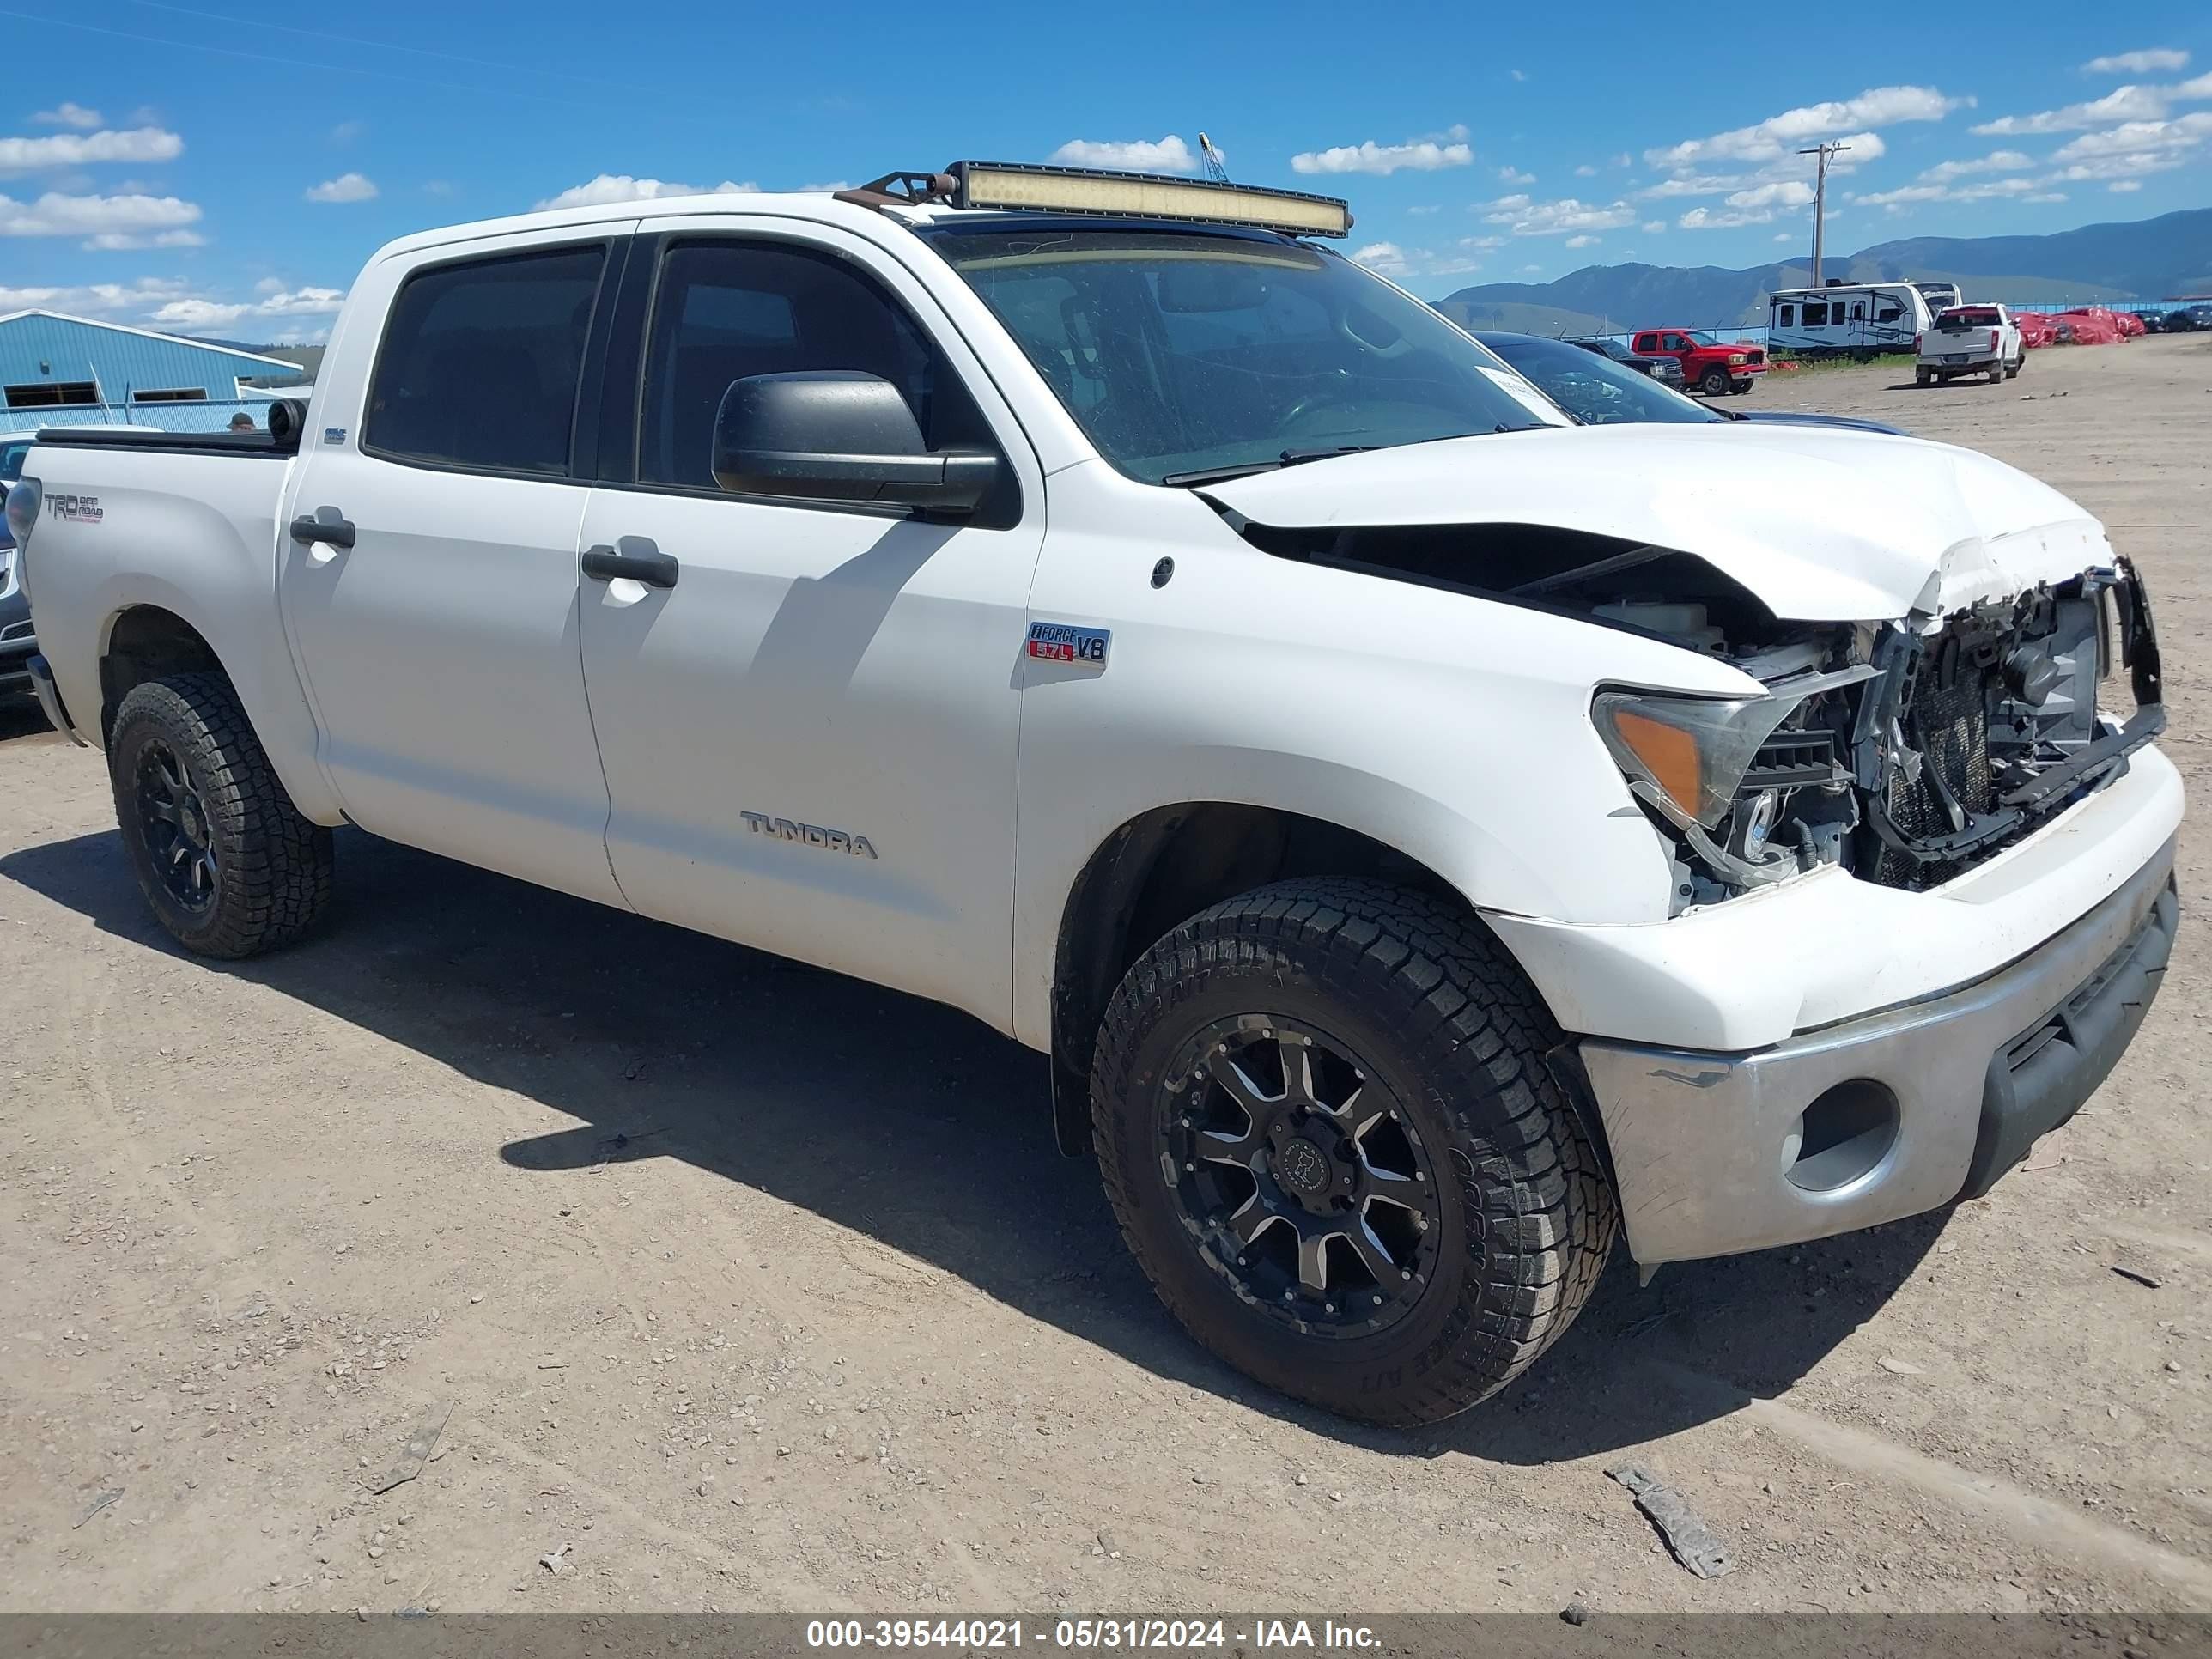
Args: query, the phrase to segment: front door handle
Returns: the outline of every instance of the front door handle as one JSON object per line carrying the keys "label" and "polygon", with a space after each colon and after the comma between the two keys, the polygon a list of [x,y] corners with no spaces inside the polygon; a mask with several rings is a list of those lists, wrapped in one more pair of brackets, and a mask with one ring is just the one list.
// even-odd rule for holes
{"label": "front door handle", "polygon": [[627,578],[649,586],[668,590],[677,585],[679,566],[676,557],[661,552],[649,538],[623,537],[615,546],[600,545],[591,548],[581,555],[580,566],[583,575],[599,581]]}
{"label": "front door handle", "polygon": [[303,546],[325,544],[333,548],[350,550],[356,544],[356,526],[332,507],[325,507],[316,510],[315,514],[298,515],[291,523],[289,532],[295,542]]}

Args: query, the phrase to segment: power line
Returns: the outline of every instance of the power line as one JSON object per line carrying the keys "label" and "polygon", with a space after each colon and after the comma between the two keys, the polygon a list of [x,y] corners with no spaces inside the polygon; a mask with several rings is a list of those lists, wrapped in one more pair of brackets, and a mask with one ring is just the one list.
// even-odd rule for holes
{"label": "power line", "polygon": [[1822,286],[1823,237],[1825,217],[1825,182],[1830,156],[1852,149],[1849,143],[1838,141],[1825,143],[1797,151],[1801,155],[1815,155],[1818,158],[1810,284],[1815,289]]}

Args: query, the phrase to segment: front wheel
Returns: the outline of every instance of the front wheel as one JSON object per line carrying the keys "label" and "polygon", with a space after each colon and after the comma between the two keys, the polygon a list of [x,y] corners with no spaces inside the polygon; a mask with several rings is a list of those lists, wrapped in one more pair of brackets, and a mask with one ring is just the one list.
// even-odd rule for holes
{"label": "front wheel", "polygon": [[1102,1025],[1092,1077],[1093,1132],[1106,1190],[1131,1249],[1165,1304],[1200,1343],[1267,1386],[1346,1415],[1400,1427],[1437,1420],[1473,1407],[1522,1373],[1568,1328],[1597,1282],[1617,1228],[1615,1201],[1592,1146],[1546,1060],[1560,1037],[1535,991],[1473,918],[1420,894],[1374,881],[1340,879],[1278,883],[1195,915],[1145,953],[1115,991]]}
{"label": "front wheel", "polygon": [[1729,378],[1724,368],[1715,366],[1705,371],[1699,380],[1699,390],[1707,396],[1715,397],[1724,395],[1729,391]]}
{"label": "front wheel", "polygon": [[121,701],[107,750],[121,839],[143,893],[161,925],[189,951],[218,958],[242,958],[289,942],[316,923],[331,892],[331,832],[301,817],[277,779],[230,685],[216,674],[185,674],[137,684]]}

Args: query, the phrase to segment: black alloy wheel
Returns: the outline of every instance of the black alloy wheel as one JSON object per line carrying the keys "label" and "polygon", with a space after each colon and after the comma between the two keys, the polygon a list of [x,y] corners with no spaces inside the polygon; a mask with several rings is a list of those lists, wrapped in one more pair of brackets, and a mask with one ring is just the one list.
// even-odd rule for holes
{"label": "black alloy wheel", "polygon": [[1211,1267],[1246,1304],[1293,1330],[1320,1336],[1370,1336],[1405,1316],[1431,1282],[1442,1231],[1437,1172],[1429,1151],[1389,1091],[1352,1049],[1317,1026],[1276,1015],[1249,1013],[1212,1022],[1185,1043],[1159,1091],[1158,1118],[1163,1166],[1185,1226]]}
{"label": "black alloy wheel", "polygon": [[168,741],[156,737],[147,741],[139,753],[136,780],[138,828],[155,878],[171,899],[187,912],[203,913],[214,903],[220,879],[219,859],[208,808],[188,767]]}

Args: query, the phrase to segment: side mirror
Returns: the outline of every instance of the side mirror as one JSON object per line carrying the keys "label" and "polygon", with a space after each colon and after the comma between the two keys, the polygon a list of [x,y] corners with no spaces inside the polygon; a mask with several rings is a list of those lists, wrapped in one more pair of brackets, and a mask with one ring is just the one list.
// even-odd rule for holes
{"label": "side mirror", "polygon": [[746,377],[732,382],[722,398],[714,428],[712,471],[720,487],[733,493],[806,499],[878,502],[963,513],[977,506],[996,479],[998,459],[988,453],[928,451],[914,416],[896,388],[878,376],[854,371],[811,371]]}

